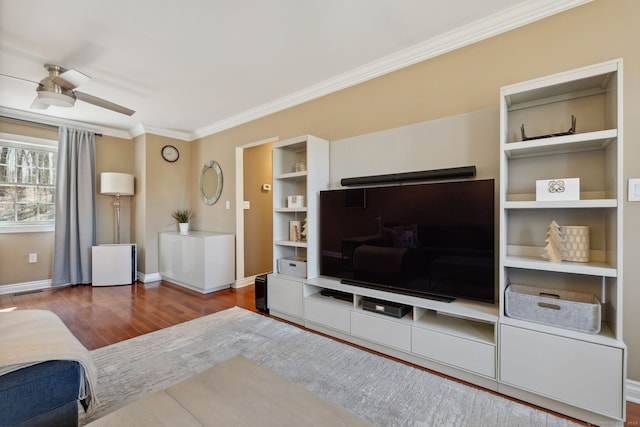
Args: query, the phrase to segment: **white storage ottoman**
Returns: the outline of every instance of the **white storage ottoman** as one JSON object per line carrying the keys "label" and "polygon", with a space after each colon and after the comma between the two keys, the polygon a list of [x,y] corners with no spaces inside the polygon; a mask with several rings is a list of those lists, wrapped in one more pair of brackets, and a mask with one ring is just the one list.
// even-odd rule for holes
{"label": "white storage ottoman", "polygon": [[507,316],[515,318],[598,335],[601,325],[601,306],[599,300],[593,295],[584,293],[562,290],[541,288],[529,286],[510,284],[505,291],[505,306]]}

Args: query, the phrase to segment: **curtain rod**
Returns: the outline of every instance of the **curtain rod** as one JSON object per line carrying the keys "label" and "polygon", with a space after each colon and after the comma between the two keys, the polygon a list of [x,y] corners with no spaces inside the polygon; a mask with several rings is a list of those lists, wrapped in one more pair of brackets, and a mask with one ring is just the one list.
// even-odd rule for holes
{"label": "curtain rod", "polygon": [[[19,118],[11,117],[3,115],[0,115],[0,118],[5,120],[39,127],[46,128],[55,129],[59,129],[59,126],[55,125],[37,122]],[[101,133],[94,132],[96,137],[101,137],[104,135]]]}

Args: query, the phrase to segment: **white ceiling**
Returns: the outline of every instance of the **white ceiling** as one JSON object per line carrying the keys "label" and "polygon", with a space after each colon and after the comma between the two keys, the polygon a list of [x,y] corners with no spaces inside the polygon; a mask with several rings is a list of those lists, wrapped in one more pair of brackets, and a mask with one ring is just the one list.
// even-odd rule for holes
{"label": "white ceiling", "polygon": [[[48,123],[80,123],[109,134],[130,137],[145,132],[192,140],[269,114],[367,80],[582,4],[590,0],[186,0],[93,0],[0,0],[0,114]],[[79,70],[93,78],[77,89],[137,111],[130,117],[78,101],[73,108],[51,107],[46,110],[30,110],[37,82],[46,76],[45,62]]]}

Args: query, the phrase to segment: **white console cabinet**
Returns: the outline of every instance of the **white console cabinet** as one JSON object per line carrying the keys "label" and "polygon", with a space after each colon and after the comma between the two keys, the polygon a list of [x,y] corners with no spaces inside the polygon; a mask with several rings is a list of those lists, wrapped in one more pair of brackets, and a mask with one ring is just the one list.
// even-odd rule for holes
{"label": "white console cabinet", "polygon": [[181,234],[177,232],[161,232],[159,236],[160,274],[164,280],[204,294],[230,287],[234,283],[235,255],[235,236],[231,234],[197,231],[191,231],[187,234]]}

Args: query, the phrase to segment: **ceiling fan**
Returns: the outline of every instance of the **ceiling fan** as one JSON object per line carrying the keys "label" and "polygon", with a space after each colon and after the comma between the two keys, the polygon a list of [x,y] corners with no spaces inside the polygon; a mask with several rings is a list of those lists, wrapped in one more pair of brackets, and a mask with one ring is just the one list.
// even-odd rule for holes
{"label": "ceiling fan", "polygon": [[135,111],[103,99],[75,90],[80,85],[90,80],[90,77],[74,69],[66,69],[60,66],[51,64],[45,64],[44,68],[48,71],[49,75],[40,81],[36,90],[37,96],[31,106],[34,109],[46,109],[51,105],[65,107],[70,107],[74,106],[76,99],[129,116],[133,115]]}

